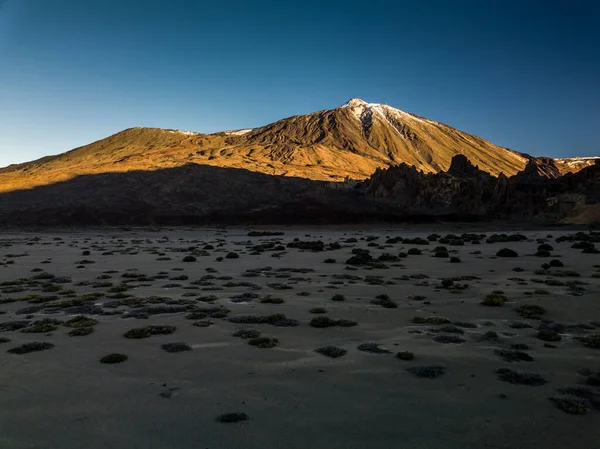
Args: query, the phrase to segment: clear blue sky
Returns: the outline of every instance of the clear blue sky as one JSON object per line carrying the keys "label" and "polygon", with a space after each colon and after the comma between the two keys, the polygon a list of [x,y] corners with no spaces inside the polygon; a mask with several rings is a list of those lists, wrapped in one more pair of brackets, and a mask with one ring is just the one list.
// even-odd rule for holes
{"label": "clear blue sky", "polygon": [[204,132],[260,126],[288,116],[336,107],[352,97],[380,102],[442,122],[516,150],[548,156],[600,155],[600,2],[595,0],[518,0],[320,1],[96,0],[0,0],[0,166],[65,151],[133,126],[173,128]]}

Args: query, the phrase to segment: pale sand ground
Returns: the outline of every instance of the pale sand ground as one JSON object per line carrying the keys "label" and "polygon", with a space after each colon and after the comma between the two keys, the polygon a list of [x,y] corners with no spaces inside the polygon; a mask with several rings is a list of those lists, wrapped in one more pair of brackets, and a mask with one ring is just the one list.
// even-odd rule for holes
{"label": "pale sand ground", "polygon": [[[541,304],[549,311],[544,317],[558,322],[587,323],[600,320],[600,279],[593,278],[600,256],[569,248],[571,243],[549,241],[567,269],[580,272],[586,290],[583,296],[570,296],[565,288],[536,284],[520,285],[506,278],[519,277],[529,280],[545,260],[534,256],[537,238],[566,231],[528,231],[529,242],[456,246],[461,264],[431,257],[430,251],[437,243],[422,248],[425,254],[401,260],[404,268],[344,270],[352,245],[334,251],[312,252],[290,249],[279,259],[267,252],[251,256],[239,242],[268,240],[273,237],[246,237],[247,229],[208,229],[72,231],[49,233],[4,233],[2,243],[13,242],[0,250],[0,261],[7,254],[28,253],[12,265],[0,266],[0,282],[35,275],[30,271],[37,266],[58,276],[72,276],[73,282],[93,280],[105,270],[120,270],[111,281],[118,283],[124,270],[134,268],[150,276],[166,270],[172,275],[188,274],[189,281],[160,280],[129,292],[139,297],[155,295],[177,298],[189,290],[160,288],[163,284],[175,282],[186,285],[206,274],[205,267],[217,268],[218,273],[264,286],[257,293],[283,297],[285,304],[230,304],[229,296],[250,291],[243,287],[198,293],[218,295],[218,303],[232,309],[231,315],[281,313],[300,321],[298,328],[234,324],[219,318],[208,328],[196,328],[182,313],[151,316],[148,320],[122,319],[118,316],[99,316],[95,332],[85,337],[69,337],[65,326],[50,335],[2,332],[13,341],[0,345],[0,447],[37,449],[104,448],[329,448],[593,448],[600,442],[600,411],[594,410],[583,416],[565,414],[549,401],[558,387],[582,383],[578,371],[584,368],[600,369],[600,351],[584,347],[566,334],[556,349],[545,348],[532,329],[512,329],[506,325],[509,320],[524,320],[513,311],[519,303]],[[286,232],[281,241],[322,239],[325,243],[369,235],[402,237],[428,234],[395,229],[319,228],[279,228]],[[465,329],[466,344],[442,344],[434,342],[432,333],[413,334],[406,331],[433,327],[412,325],[411,317],[435,315],[481,324],[477,329]],[[279,267],[314,268],[317,272],[293,275],[312,279],[297,282],[291,290],[273,290],[264,284],[289,280],[263,277],[239,277],[246,269],[268,266]],[[430,286],[415,286],[416,281],[395,280],[395,285],[366,285],[364,281],[327,288],[335,273],[392,277],[421,273],[429,275]],[[180,262],[187,253],[171,252],[166,248],[184,248],[225,238],[225,251],[236,250],[241,258],[215,262],[215,257],[226,254],[214,250],[194,263]],[[550,382],[543,386],[515,385],[500,381],[494,371],[501,367],[539,373]],[[331,317],[357,320],[357,327],[320,329],[309,327],[310,307],[325,306]],[[280,347],[261,350],[230,334],[242,326],[257,329],[280,340]],[[529,343],[534,362],[506,363],[493,350],[511,343]],[[149,324],[176,324],[176,333],[132,341],[123,337],[124,331]],[[480,276],[461,295],[435,289],[439,278],[464,275]],[[393,351],[410,350],[417,356],[414,361],[400,361],[391,354],[376,355],[357,351],[356,345],[373,340]],[[434,379],[418,379],[406,371],[406,367],[436,364],[447,366],[447,375]],[[8,354],[6,350],[28,341],[48,341],[57,345],[52,350],[21,355]],[[117,239],[124,239],[124,248],[141,247],[140,254],[104,256],[92,247],[90,257],[80,254],[94,243],[105,249],[117,247]],[[510,300],[504,307],[494,308],[479,305],[484,295],[500,288]],[[21,302],[0,305],[0,323],[23,318],[14,311],[31,304]],[[217,414],[236,411],[246,412],[251,420],[235,424],[216,423]],[[336,345],[349,350],[345,357],[329,359],[312,351],[323,345]],[[187,342],[194,350],[170,355],[159,347],[165,342]],[[397,309],[384,309],[368,301],[385,292],[400,305]],[[130,356],[122,365],[99,364],[99,358],[115,351]],[[490,329],[501,334],[502,343],[480,343],[479,336]],[[492,258],[501,247],[515,248],[521,256],[514,259]],[[369,248],[375,256],[383,252],[397,253],[415,246],[399,243],[388,249]],[[150,247],[161,247],[172,261],[155,261],[158,256],[143,251]],[[528,296],[524,292],[544,287],[552,294]],[[88,259],[97,262],[76,270],[75,260]],[[410,295],[425,295],[431,304],[406,299]],[[66,285],[80,293],[104,290]],[[346,296],[346,302],[330,301],[336,292]],[[0,298],[21,297],[24,293],[0,294]],[[334,265],[322,263],[328,257],[338,259]],[[155,243],[163,236],[169,236],[170,242]],[[525,273],[512,272],[513,267],[524,267]],[[359,240],[356,246],[367,249],[367,242]],[[493,321],[492,327],[480,326],[483,321]],[[296,296],[301,291],[311,292],[310,296]],[[172,390],[169,399],[160,394]],[[482,256],[468,254],[480,249]],[[52,264],[39,264],[50,257]],[[51,317],[66,319],[63,313]]]}

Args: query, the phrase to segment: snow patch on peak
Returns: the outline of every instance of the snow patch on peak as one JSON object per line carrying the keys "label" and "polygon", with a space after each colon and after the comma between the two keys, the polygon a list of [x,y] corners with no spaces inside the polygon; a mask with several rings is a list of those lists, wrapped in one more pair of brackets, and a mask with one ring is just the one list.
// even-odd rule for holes
{"label": "snow patch on peak", "polygon": [[555,161],[566,165],[570,167],[574,167],[580,169],[586,166],[594,165],[595,161],[600,161],[600,156],[592,156],[588,157],[582,157],[560,158],[556,158]]}
{"label": "snow patch on peak", "polygon": [[248,133],[254,130],[254,128],[251,128],[247,129],[243,129],[235,130],[225,131],[225,134],[230,135],[243,135]]}
{"label": "snow patch on peak", "polygon": [[600,159],[600,156],[590,156],[586,157],[578,157],[560,158],[556,158],[556,160],[561,161],[591,161],[595,160]]}
{"label": "snow patch on peak", "polygon": [[343,108],[348,108],[364,106],[369,105],[365,101],[359,98],[352,98],[341,106]]}
{"label": "snow patch on peak", "polygon": [[389,122],[389,118],[392,117],[397,120],[406,119],[419,122],[425,122],[435,124],[436,122],[422,118],[384,104],[376,103],[368,103],[358,98],[353,98],[340,107],[342,108],[349,109],[358,120],[364,121],[365,116],[371,117],[373,113],[377,113],[382,118]]}
{"label": "snow patch on peak", "polygon": [[167,129],[164,131],[166,131],[173,134],[195,135],[201,134],[197,132],[173,129]]}

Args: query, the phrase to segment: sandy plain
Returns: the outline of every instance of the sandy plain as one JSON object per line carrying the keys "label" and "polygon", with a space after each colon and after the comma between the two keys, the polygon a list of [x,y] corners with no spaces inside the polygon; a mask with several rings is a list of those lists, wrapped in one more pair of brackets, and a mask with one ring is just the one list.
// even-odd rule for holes
{"label": "sandy plain", "polygon": [[[523,231],[524,240],[485,243],[496,231],[467,230],[480,236],[460,236],[465,230],[436,229],[442,240],[417,243],[414,238],[426,239],[433,232],[427,228],[355,227],[278,228],[197,228],[66,230],[47,232],[4,232],[0,237],[0,338],[7,341],[0,343],[0,447],[25,449],[116,448],[178,449],[189,448],[593,448],[600,442],[600,336],[600,255],[571,246],[579,240],[555,241],[577,231],[566,229]],[[231,334],[249,328],[278,341],[275,347],[261,348]],[[173,333],[126,339],[125,332],[148,326],[176,326]],[[72,336],[68,321],[81,315],[91,318],[87,335]],[[31,342],[50,343],[50,349],[20,354],[13,350]],[[248,420],[232,423],[218,422],[217,417],[227,413],[245,413]],[[314,351],[330,345],[347,352],[335,359]],[[127,355],[123,363],[100,363],[102,357],[115,353]],[[348,264],[356,249],[369,250],[370,256]],[[162,344],[186,343],[182,352],[166,352]],[[496,257],[502,247],[517,251],[519,257]],[[325,315],[342,326],[316,327]],[[281,231],[285,234],[248,236],[249,231]],[[480,303],[489,295],[502,305],[485,306]],[[397,352],[412,352],[415,359],[401,360]],[[447,257],[434,257],[439,246],[446,246]],[[536,254],[544,243],[551,246],[549,254]],[[416,247],[422,254],[399,257]],[[541,268],[554,259],[564,265]],[[324,308],[327,313],[310,313],[314,308]]]}

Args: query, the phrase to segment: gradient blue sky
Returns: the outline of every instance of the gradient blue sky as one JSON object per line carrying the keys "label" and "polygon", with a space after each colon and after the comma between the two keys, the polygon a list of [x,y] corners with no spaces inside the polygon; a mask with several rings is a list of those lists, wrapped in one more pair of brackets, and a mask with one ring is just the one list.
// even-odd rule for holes
{"label": "gradient blue sky", "polygon": [[600,155],[598,128],[600,121],[600,5],[599,1],[557,0],[321,1],[61,0],[0,0],[0,166],[62,152],[134,126],[163,127],[205,132],[260,126],[284,117],[337,107],[353,96],[382,103],[437,120],[516,150],[548,156]]}

